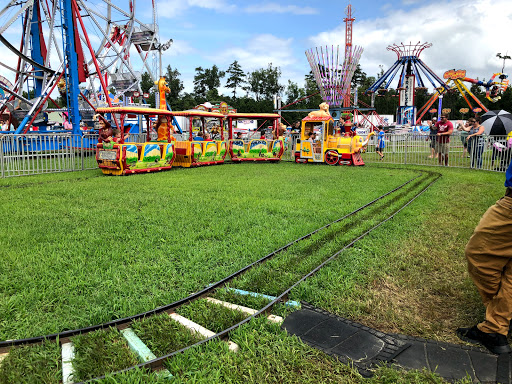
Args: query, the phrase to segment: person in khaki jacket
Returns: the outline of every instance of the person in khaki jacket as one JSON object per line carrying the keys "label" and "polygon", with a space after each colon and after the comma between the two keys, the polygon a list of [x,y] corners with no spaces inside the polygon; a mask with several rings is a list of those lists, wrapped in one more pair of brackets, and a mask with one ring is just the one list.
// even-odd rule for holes
{"label": "person in khaki jacket", "polygon": [[476,228],[467,245],[465,251],[469,274],[481,296],[486,312],[484,321],[470,328],[458,328],[456,334],[462,339],[469,342],[482,345],[495,354],[503,354],[512,352],[507,340],[512,314],[512,162],[506,172],[505,188],[507,187],[505,195],[486,211]]}

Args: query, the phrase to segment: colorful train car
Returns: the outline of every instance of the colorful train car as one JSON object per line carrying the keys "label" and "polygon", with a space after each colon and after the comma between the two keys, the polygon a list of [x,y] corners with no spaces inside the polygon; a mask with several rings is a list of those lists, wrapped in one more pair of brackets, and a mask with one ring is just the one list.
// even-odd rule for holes
{"label": "colorful train car", "polygon": [[[279,134],[278,123],[281,116],[277,114],[253,113],[231,113],[226,116],[229,134],[229,151],[232,161],[236,162],[251,161],[269,161],[273,162],[280,161],[284,151],[284,142],[283,137]],[[239,139],[233,137],[233,123],[238,120],[259,120],[257,119],[270,121],[272,125],[272,131],[274,136],[272,140],[263,139],[259,138],[246,141]]]}
{"label": "colorful train car", "polygon": [[191,110],[187,111],[175,111],[169,112],[175,117],[183,117],[187,119],[186,129],[183,127],[189,134],[188,140],[176,141],[176,157],[175,166],[186,167],[195,167],[222,164],[227,156],[227,144],[224,138],[224,134],[223,123],[224,115],[220,113],[197,110]]}
{"label": "colorful train car", "polygon": [[333,118],[329,115],[322,114],[316,115],[311,114],[302,120],[300,139],[296,147],[295,158],[295,163],[324,162],[330,165],[365,165],[360,154],[362,148],[368,144],[369,138],[375,133],[371,132],[366,139],[350,131],[349,125],[344,133],[341,132],[341,128],[335,128],[335,124]]}
{"label": "colorful train car", "polygon": [[[109,175],[123,175],[170,170],[176,157],[174,138],[171,133],[172,129],[171,121],[172,117],[171,112],[164,110],[148,108],[128,107],[114,107],[110,108],[97,108],[96,113],[100,123],[99,138],[96,150],[96,160],[103,173]],[[128,114],[133,115],[143,115],[146,122],[146,143],[125,143],[126,135],[123,122]],[[150,141],[152,123],[150,117],[157,117],[158,140]],[[109,114],[118,117],[113,119],[117,128],[113,127],[105,116]]]}

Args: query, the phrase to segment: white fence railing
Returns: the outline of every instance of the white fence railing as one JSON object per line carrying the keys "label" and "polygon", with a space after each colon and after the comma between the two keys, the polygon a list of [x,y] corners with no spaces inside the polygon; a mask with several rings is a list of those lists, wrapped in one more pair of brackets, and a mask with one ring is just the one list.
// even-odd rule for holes
{"label": "white fence railing", "polygon": [[[26,135],[0,134],[0,170],[2,178],[17,176],[96,169],[95,150],[99,135],[95,134],[74,135],[67,133],[31,133]],[[494,171],[505,171],[510,163],[512,156],[512,150],[509,146],[507,138],[499,136],[483,136],[467,141],[459,134],[453,134],[450,139],[448,158],[448,165],[452,167],[473,168]],[[416,133],[409,134],[385,134],[384,159],[376,153],[377,137],[372,137],[363,156],[365,162],[379,162],[397,164],[426,165],[435,166],[440,164],[438,158],[432,156],[438,148],[436,138],[432,141],[429,136]],[[290,137],[287,141],[287,148],[282,159],[286,161],[294,161],[294,139]],[[132,134],[125,142],[145,142],[146,134]],[[156,135],[152,134],[151,139],[156,139]]]}
{"label": "white fence railing", "polygon": [[[98,168],[95,157],[98,134],[92,134],[76,135],[68,133],[38,133],[32,132],[24,135],[6,134],[0,135],[0,167],[1,177],[6,177],[85,170]],[[145,142],[146,134],[132,134],[125,142]],[[152,134],[152,139],[156,139],[156,135]]]}
{"label": "white fence railing", "polygon": [[[506,136],[479,136],[467,140],[466,136],[456,133],[451,135],[448,150],[448,166],[465,168],[480,169],[491,171],[505,171],[510,163],[512,156],[512,148],[509,148],[509,144]],[[376,153],[377,137],[373,136],[370,140],[368,147],[363,156],[364,162],[380,162],[398,164],[425,165],[444,165],[444,157],[440,161],[437,152],[439,145],[436,136],[431,137],[427,134],[409,133],[407,134],[385,134],[385,147],[383,151],[384,159]]]}

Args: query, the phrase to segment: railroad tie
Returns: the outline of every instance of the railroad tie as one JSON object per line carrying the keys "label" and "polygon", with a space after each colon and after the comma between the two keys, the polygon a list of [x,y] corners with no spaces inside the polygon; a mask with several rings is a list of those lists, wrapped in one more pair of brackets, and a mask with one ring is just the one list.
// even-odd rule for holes
{"label": "railroad tie", "polygon": [[[247,291],[234,288],[227,287],[225,290],[236,293],[236,294],[245,296],[249,296],[267,299],[267,300],[272,301],[276,299],[276,298],[277,297],[268,295],[255,292]],[[284,305],[291,308],[296,308],[300,309],[302,307],[301,306],[300,302],[295,301],[291,300],[287,300],[289,301],[284,302]]]}
{"label": "railroad tie", "polygon": [[6,353],[0,353],[0,367],[1,365],[3,360],[8,356],[8,352]]}
{"label": "railroad tie", "polygon": [[[253,315],[258,312],[257,310],[250,308],[230,303],[222,301],[209,297],[207,297],[207,301],[215,304],[223,306],[227,308],[241,312],[249,315]],[[283,322],[283,318],[282,317],[270,314],[270,315],[266,316],[269,321],[277,324],[281,324]]]}
{"label": "railroad tie", "polygon": [[[130,348],[138,357],[140,361],[145,362],[158,358],[152,352],[145,344],[135,333],[132,328],[126,328],[120,331],[123,336],[127,342]],[[173,376],[167,369],[162,369],[158,374],[163,377],[170,378]]]}
{"label": "railroad tie", "polygon": [[74,346],[72,342],[62,343],[61,349],[62,369],[62,384],[74,384],[74,371],[73,367],[72,362],[75,356]]}
{"label": "railroad tie", "polygon": [[[211,331],[192,321],[176,313],[172,313],[168,315],[172,318],[172,319],[181,324],[187,328],[192,332],[197,333],[206,338],[209,338],[215,335],[215,332]],[[229,350],[233,352],[238,352],[239,346],[234,342],[227,340]]]}

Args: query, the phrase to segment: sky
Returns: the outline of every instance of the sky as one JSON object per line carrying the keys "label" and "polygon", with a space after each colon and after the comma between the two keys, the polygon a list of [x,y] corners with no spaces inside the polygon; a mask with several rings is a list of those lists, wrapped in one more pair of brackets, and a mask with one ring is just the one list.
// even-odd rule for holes
{"label": "sky", "polygon": [[[349,1],[337,0],[312,1],[294,0],[267,1],[263,0],[242,1],[226,0],[158,0],[157,4],[161,41],[172,38],[174,42],[170,49],[163,54],[163,64],[179,70],[187,92],[193,90],[193,79],[196,67],[211,68],[214,64],[224,71],[236,59],[245,72],[267,67],[269,63],[280,68],[282,72],[281,83],[286,86],[288,78],[303,87],[305,74],[311,69],[304,53],[308,48],[345,45],[345,12]],[[364,1],[351,1],[353,18],[353,45],[362,46],[364,50],[360,62],[363,71],[370,76],[377,76],[381,68],[387,70],[397,59],[396,54],[386,49],[389,45],[413,42],[432,43],[431,47],[421,53],[420,58],[440,77],[449,69],[465,69],[469,78],[489,79],[493,73],[501,71],[503,61],[496,57],[497,53],[512,55],[512,42],[510,31],[512,27],[512,0],[472,0],[438,1],[396,0],[389,1],[368,0]],[[512,69],[512,59],[506,62],[505,72]],[[221,92],[228,93],[229,89],[221,88]]]}
{"label": "sky", "polygon": [[[386,70],[397,60],[396,54],[386,49],[390,44],[431,43],[431,47],[421,53],[420,58],[439,76],[449,69],[465,69],[469,78],[489,79],[493,73],[501,71],[503,61],[496,57],[497,53],[512,55],[512,0],[459,0],[455,1],[381,0],[356,1],[340,0],[309,1],[299,0],[154,0],[161,42],[173,39],[173,45],[162,54],[163,67],[170,66],[179,71],[187,93],[193,91],[193,79],[196,67],[210,68],[214,65],[225,71],[233,61],[237,60],[245,73],[267,67],[269,63],[281,70],[281,84],[286,86],[289,79],[303,87],[305,75],[311,70],[304,51],[311,48],[339,46],[344,50],[345,38],[345,10],[350,2],[355,20],[353,26],[353,44],[364,48],[360,62],[362,70],[369,76],[377,76],[381,69]],[[152,22],[151,0],[139,0],[134,2],[136,17],[145,22]],[[15,46],[19,46],[21,28],[14,24],[4,34]],[[16,57],[2,47],[0,61],[12,67],[16,67]],[[119,7],[127,9],[129,0],[113,0]],[[231,90],[224,87],[227,78],[223,78],[220,94],[230,94]],[[92,44],[99,44],[100,39],[91,30],[90,37]],[[512,72],[512,60],[508,60],[504,72]],[[13,76],[0,65],[0,76]],[[102,0],[87,0],[86,4],[98,3]],[[0,8],[6,1],[0,0]],[[145,68],[134,68],[141,71]]]}

